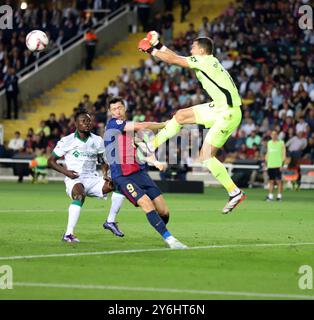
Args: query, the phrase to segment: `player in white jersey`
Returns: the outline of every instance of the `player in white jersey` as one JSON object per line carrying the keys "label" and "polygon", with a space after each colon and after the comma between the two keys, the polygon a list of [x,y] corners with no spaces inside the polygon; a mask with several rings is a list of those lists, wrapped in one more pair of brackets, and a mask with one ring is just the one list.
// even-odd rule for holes
{"label": "player in white jersey", "polygon": [[[72,200],[72,202],[69,207],[68,223],[66,232],[63,236],[62,240],[68,242],[79,242],[78,238],[74,235],[74,229],[78,221],[81,209],[86,196],[92,197],[105,198],[109,192],[113,191],[113,184],[110,178],[108,178],[108,170],[109,168],[104,159],[104,155],[105,149],[103,140],[101,137],[91,133],[92,124],[90,115],[85,111],[80,111],[75,116],[76,132],[62,138],[57,144],[53,151],[51,156],[48,161],[50,167],[66,176],[64,181],[66,186],[66,192]],[[118,228],[115,222],[115,218],[121,206],[124,199],[123,195],[113,192],[111,209],[107,220],[104,224],[104,228],[110,230],[119,237],[124,235]],[[102,177],[97,173],[96,168],[97,162],[101,164],[101,168],[104,176]],[[65,166],[61,166],[56,160],[64,156]]]}

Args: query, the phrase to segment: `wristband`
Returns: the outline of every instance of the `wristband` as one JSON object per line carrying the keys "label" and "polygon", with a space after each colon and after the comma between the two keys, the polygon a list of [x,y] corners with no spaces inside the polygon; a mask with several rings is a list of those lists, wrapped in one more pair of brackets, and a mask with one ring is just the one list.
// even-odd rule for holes
{"label": "wristband", "polygon": [[153,48],[152,52],[151,53],[152,56],[155,56],[158,51],[156,48]]}
{"label": "wristband", "polygon": [[164,45],[163,45],[160,50],[161,52],[165,52],[167,49],[168,48]]}
{"label": "wristband", "polygon": [[151,53],[155,50],[154,47],[152,47],[146,50],[146,52],[150,54],[153,54]]}
{"label": "wristband", "polygon": [[159,42],[153,47],[156,48],[158,50],[160,50],[163,46],[164,45],[160,42]]}

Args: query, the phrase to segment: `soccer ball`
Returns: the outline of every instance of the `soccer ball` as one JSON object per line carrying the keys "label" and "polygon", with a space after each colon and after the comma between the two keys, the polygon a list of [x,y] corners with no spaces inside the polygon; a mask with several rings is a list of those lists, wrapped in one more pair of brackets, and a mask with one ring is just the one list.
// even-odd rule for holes
{"label": "soccer ball", "polygon": [[158,44],[159,40],[159,33],[155,31],[150,31],[149,33],[148,31],[147,38],[152,46],[156,46],[154,45]]}
{"label": "soccer ball", "polygon": [[26,39],[26,45],[29,50],[33,52],[38,51],[43,51],[47,46],[49,42],[47,35],[42,31],[38,30],[34,30],[27,34]]}

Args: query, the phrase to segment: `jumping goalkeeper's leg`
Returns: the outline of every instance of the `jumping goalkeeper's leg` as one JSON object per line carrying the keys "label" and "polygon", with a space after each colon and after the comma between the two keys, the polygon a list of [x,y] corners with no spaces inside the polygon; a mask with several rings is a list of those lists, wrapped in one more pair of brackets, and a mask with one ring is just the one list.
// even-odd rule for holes
{"label": "jumping goalkeeper's leg", "polygon": [[182,109],[176,112],[175,116],[169,121],[167,123],[165,127],[156,135],[152,141],[152,146],[153,150],[157,149],[160,145],[164,143],[169,139],[173,137],[178,134],[184,124],[192,124],[196,123],[195,121],[195,117],[193,109],[193,107],[190,108]]}
{"label": "jumping goalkeeper's leg", "polygon": [[[209,143],[213,135],[210,134],[213,132],[209,132],[205,139],[205,141],[201,153],[201,157],[203,161],[203,165],[205,166],[227,191],[229,195],[229,200],[225,206],[222,211],[224,213],[228,213],[232,211],[236,206],[246,198],[245,194],[240,190],[231,178],[222,162],[221,162],[216,158],[216,154],[219,148]],[[216,134],[216,138],[218,138]]]}

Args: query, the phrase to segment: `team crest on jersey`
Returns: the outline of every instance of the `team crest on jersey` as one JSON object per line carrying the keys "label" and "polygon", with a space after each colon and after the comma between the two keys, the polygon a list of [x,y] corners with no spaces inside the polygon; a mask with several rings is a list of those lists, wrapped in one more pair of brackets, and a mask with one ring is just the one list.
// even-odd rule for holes
{"label": "team crest on jersey", "polygon": [[96,149],[96,147],[94,143],[93,144],[92,142],[91,149]]}
{"label": "team crest on jersey", "polygon": [[116,120],[116,123],[119,125],[123,124],[123,120]]}
{"label": "team crest on jersey", "polygon": [[78,151],[74,151],[72,154],[76,157],[79,157],[80,153]]}

